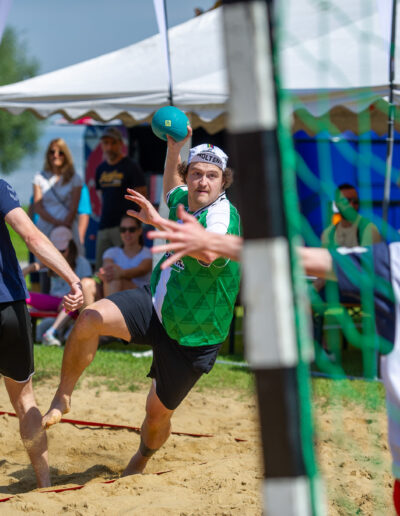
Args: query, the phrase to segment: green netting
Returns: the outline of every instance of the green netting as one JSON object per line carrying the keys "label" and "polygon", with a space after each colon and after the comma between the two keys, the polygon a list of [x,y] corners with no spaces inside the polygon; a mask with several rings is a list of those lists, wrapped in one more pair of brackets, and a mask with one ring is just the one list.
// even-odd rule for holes
{"label": "green netting", "polygon": [[[375,0],[354,0],[348,3],[338,0],[288,0],[279,3],[276,59],[290,46],[301,47],[295,55],[312,67],[323,88],[314,92],[313,114],[301,93],[297,96],[285,88],[285,75],[277,77],[279,114],[279,141],[282,152],[284,202],[292,260],[292,275],[296,309],[296,323],[299,351],[298,382],[302,407],[302,429],[303,451],[311,486],[314,515],[322,513],[313,439],[312,397],[317,415],[314,419],[317,432],[324,426],[320,413],[330,413],[331,425],[338,437],[337,458],[343,456],[343,464],[354,462],[354,483],[339,482],[346,466],[338,466],[331,479],[329,467],[320,457],[320,468],[324,471],[329,504],[329,514],[385,514],[390,502],[390,458],[387,448],[376,448],[376,443],[386,443],[383,389],[379,382],[379,356],[391,352],[394,343],[379,337],[375,328],[374,292],[393,299],[391,284],[375,274],[372,254],[365,254],[359,271],[347,255],[335,255],[340,268],[360,286],[361,301],[345,299],[335,281],[327,281],[322,290],[316,290],[313,278],[305,278],[295,250],[300,245],[321,247],[321,231],[332,224],[336,188],[341,183],[351,183],[357,188],[360,199],[360,213],[376,225],[384,241],[389,242],[400,239],[396,228],[382,220],[383,185],[387,166],[385,147],[377,152],[376,141],[385,131],[391,109],[386,100],[374,98],[373,85],[375,68],[374,49],[386,46],[386,38],[377,31],[377,19],[382,15]],[[288,33],[288,19],[296,9],[302,16],[313,12],[315,38],[332,33],[332,37],[322,37],[317,50],[310,41],[302,45],[301,33]],[[353,65],[358,73],[358,83],[367,85],[358,96],[354,84],[354,69],[350,80],[346,75],[346,66],[335,57],[337,38],[344,35],[348,29],[351,33],[346,35],[355,47],[348,50],[359,57]],[[365,414],[359,428],[360,436],[365,428],[380,428],[361,446],[356,432],[349,435],[346,428],[350,412]],[[352,104],[334,104],[334,84],[349,89],[347,98],[352,97]],[[293,137],[296,130],[301,130],[310,147],[305,153]],[[389,220],[395,220],[400,198],[396,196],[389,208]],[[313,209],[308,212],[300,189],[307,190],[314,203]],[[314,380],[314,393],[311,394],[310,369],[314,375],[327,376],[329,380]],[[357,481],[366,472],[372,477],[369,486]],[[392,167],[392,191],[397,188],[395,184],[397,171]],[[395,128],[400,115],[394,110]],[[387,46],[387,70],[389,66],[389,46]],[[362,381],[351,382],[355,375]],[[319,442],[319,452],[326,445]],[[358,23],[353,23],[356,11]],[[299,3],[305,8],[299,12]],[[364,498],[357,491],[358,485]],[[283,70],[282,62],[277,68]],[[370,106],[365,100],[370,97]]]}

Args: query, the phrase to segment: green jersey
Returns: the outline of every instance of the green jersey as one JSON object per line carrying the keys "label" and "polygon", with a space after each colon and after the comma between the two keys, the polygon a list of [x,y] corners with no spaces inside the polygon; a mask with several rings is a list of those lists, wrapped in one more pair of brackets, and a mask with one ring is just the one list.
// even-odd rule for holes
{"label": "green jersey", "polygon": [[[220,257],[209,265],[189,256],[185,256],[175,264],[163,271],[160,266],[170,254],[166,253],[156,266],[152,274],[151,287],[154,307],[160,320],[169,336],[185,346],[197,346],[217,344],[223,342],[228,334],[233,314],[234,304],[239,290],[240,274],[239,263]],[[199,222],[209,231],[224,234],[240,235],[240,220],[237,210],[228,200],[224,191],[213,203],[193,213]],[[178,204],[183,204],[188,210],[188,195],[186,186],[179,186],[169,192],[167,199],[170,220],[177,220],[176,212]]]}

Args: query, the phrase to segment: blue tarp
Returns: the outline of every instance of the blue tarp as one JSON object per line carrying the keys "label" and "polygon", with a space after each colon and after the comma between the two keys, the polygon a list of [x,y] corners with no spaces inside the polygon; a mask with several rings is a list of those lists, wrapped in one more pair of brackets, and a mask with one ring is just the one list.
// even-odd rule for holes
{"label": "blue tarp", "polygon": [[[349,131],[333,136],[326,132],[322,132],[314,136],[310,136],[303,131],[299,131],[294,134],[294,143],[297,156],[297,182],[301,211],[315,233],[319,238],[324,228],[330,223],[330,208],[336,186],[342,183],[351,183],[358,189],[360,200],[360,213],[371,220],[382,230],[382,204],[384,188],[386,152],[386,135],[378,136],[375,132],[370,131],[359,136]],[[396,184],[400,172],[400,133],[395,133],[395,138],[393,158],[391,193],[388,222],[393,229],[387,237],[391,241],[400,239],[397,231],[400,227],[400,189]],[[306,243],[312,245],[317,244],[306,236],[310,233],[305,232]]]}

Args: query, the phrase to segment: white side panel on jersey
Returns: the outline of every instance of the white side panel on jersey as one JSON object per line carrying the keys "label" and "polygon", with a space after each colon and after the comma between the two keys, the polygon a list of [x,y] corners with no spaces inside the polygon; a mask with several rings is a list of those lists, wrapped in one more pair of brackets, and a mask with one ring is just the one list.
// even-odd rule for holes
{"label": "white side panel on jersey", "polygon": [[284,237],[245,241],[242,260],[243,266],[243,293],[246,310],[245,326],[247,350],[247,359],[253,368],[290,367],[296,366],[298,362],[298,356],[294,324],[294,311],[291,285],[288,242]]}
{"label": "white side panel on jersey", "polygon": [[245,3],[224,5],[225,45],[227,57],[230,88],[229,125],[230,131],[234,133],[238,132],[274,129],[276,127],[275,100],[271,59],[271,50],[268,29],[268,22],[267,3],[261,0]]}
{"label": "white side panel on jersey", "polygon": [[309,481],[307,477],[297,477],[293,478],[287,478],[277,479],[269,478],[264,480],[263,489],[263,498],[265,513],[269,516],[309,516],[312,514],[310,497]]}
{"label": "white side panel on jersey", "polygon": [[[160,204],[158,210],[159,214],[164,218],[168,218],[169,210],[167,204],[165,203],[164,196],[162,195],[160,200]],[[153,254],[152,267],[153,271],[156,266],[165,253],[161,252],[162,253]],[[162,245],[163,245],[167,242],[163,239],[158,239],[158,238],[153,241],[153,245],[155,246]]]}
{"label": "white side panel on jersey", "polygon": [[164,299],[166,294],[167,288],[167,284],[169,280],[171,273],[171,268],[169,267],[161,272],[160,279],[157,285],[156,290],[152,299],[153,301],[153,305],[160,321],[162,324],[162,316],[161,312]]}

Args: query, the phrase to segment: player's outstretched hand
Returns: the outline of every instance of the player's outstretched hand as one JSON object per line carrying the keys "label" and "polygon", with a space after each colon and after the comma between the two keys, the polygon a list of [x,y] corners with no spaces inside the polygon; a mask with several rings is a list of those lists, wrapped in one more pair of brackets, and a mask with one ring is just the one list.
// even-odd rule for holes
{"label": "player's outstretched hand", "polygon": [[203,250],[207,247],[207,233],[203,226],[198,222],[196,218],[185,211],[184,206],[180,204],[177,210],[177,217],[182,220],[183,224],[168,220],[163,220],[164,231],[152,231],[148,233],[148,237],[152,239],[158,238],[170,241],[164,245],[153,246],[152,253],[175,252],[163,262],[161,268],[165,269],[170,266],[181,258],[186,255],[194,255]]}
{"label": "player's outstretched hand", "polygon": [[128,188],[127,189],[128,194],[125,195],[125,198],[133,202],[134,202],[140,206],[140,211],[130,210],[127,211],[127,214],[132,217],[136,218],[145,224],[152,225],[156,227],[161,227],[161,223],[163,219],[148,199],[138,192],[132,189]]}
{"label": "player's outstretched hand", "polygon": [[82,287],[80,282],[74,282],[71,286],[69,293],[65,295],[63,299],[63,303],[65,310],[69,312],[79,309],[83,304],[84,300],[82,291]]}

